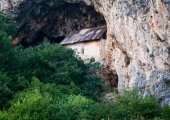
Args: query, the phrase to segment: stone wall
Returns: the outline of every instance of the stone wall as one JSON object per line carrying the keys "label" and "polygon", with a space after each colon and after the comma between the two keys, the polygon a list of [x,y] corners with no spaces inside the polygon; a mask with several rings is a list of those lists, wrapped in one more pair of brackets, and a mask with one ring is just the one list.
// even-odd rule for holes
{"label": "stone wall", "polygon": [[99,63],[103,64],[103,57],[105,45],[104,42],[105,44],[104,40],[95,40],[97,41],[92,41],[86,42],[76,43],[69,45],[65,45],[65,46],[74,50],[75,50],[76,53],[79,57],[86,62],[87,62],[92,58],[94,58],[96,62],[101,62]]}

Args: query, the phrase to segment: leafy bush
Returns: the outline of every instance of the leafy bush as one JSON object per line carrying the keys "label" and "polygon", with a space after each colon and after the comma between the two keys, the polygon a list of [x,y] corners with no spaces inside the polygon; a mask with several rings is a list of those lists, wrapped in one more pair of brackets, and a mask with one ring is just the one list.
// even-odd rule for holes
{"label": "leafy bush", "polygon": [[8,20],[3,13],[0,12],[0,37],[2,40],[2,37],[7,36],[13,36],[16,32],[16,22],[14,21]]}
{"label": "leafy bush", "polygon": [[27,86],[27,80],[25,80],[24,76],[20,76],[19,74],[15,74],[15,71],[17,71],[19,59],[18,58],[16,48],[15,50],[11,44],[12,35],[13,36],[16,32],[16,23],[7,19],[4,14],[0,13],[0,99],[0,108],[1,108],[7,105],[9,100],[12,99],[13,94],[17,92],[19,90],[21,90]]}
{"label": "leafy bush", "polygon": [[11,45],[10,45],[12,37],[16,32],[16,23],[12,21],[6,19],[5,15],[0,12],[0,70],[4,70],[2,69],[10,67],[12,62],[15,61],[14,55],[15,55],[14,51],[13,50]]}
{"label": "leafy bush", "polygon": [[[31,84],[30,88],[27,89],[22,92],[16,94],[14,99],[11,102],[12,106],[6,111],[4,111],[0,112],[0,119],[19,120],[46,120],[48,119],[53,120],[60,119],[65,120],[69,119],[72,120],[84,118],[90,118],[89,113],[89,108],[93,105],[93,101],[82,96],[78,95],[73,95],[73,93],[65,94],[66,93],[63,94],[60,88],[59,86],[59,88],[54,84],[45,84],[41,83],[38,79],[34,78],[33,77],[33,81]],[[64,86],[62,87],[66,87],[68,86]],[[67,91],[68,92],[71,90]]]}
{"label": "leafy bush", "polygon": [[57,85],[69,85],[72,83],[79,87],[81,91],[81,94],[85,95],[89,97],[96,98],[99,96],[102,91],[101,83],[101,79],[92,73],[89,73],[89,64],[87,65],[81,60],[76,58],[73,50],[64,48],[63,46],[57,45],[52,45],[46,42],[36,47],[30,47],[28,48],[23,50],[19,56],[20,62],[19,70],[19,74],[26,77],[26,79],[30,80],[32,76],[34,76],[41,80],[42,82],[47,83],[54,83]]}
{"label": "leafy bush", "polygon": [[107,103],[94,101],[78,94],[77,93],[73,84],[69,85],[69,90],[68,85],[64,85],[48,84],[50,83],[45,84],[41,82],[36,78],[33,78],[33,80],[29,88],[28,88],[23,91],[16,94],[14,99],[11,102],[11,107],[5,111],[0,111],[0,119],[5,120],[5,119],[10,120],[24,120],[22,119],[29,120],[40,120],[38,119],[44,120],[48,119],[53,120],[59,119],[64,120],[86,119],[91,120],[95,120],[108,119],[112,120],[117,119],[156,119],[160,120],[165,119],[170,120],[169,114],[170,108],[169,106],[160,107],[157,103],[153,97],[141,98],[137,91],[134,90],[126,92],[127,93],[119,97],[115,103],[109,102]]}
{"label": "leafy bush", "polygon": [[152,119],[156,118],[165,119],[170,119],[169,113],[170,109],[170,107],[167,106],[162,108],[161,107],[157,102],[155,98],[151,96],[152,97],[149,97],[143,98],[135,88],[134,90],[130,91],[126,91],[124,95],[118,96],[117,101],[114,103],[101,103],[97,104],[93,111],[94,111],[93,113],[95,117],[95,119],[112,119],[110,120],[119,119]]}
{"label": "leafy bush", "polygon": [[[101,79],[92,73],[89,73],[89,65],[84,64],[82,60],[76,58],[73,51],[71,49],[67,49],[59,45],[52,45],[46,42],[36,47],[30,47],[25,49],[21,51],[20,49],[16,48],[10,48],[12,49],[9,53],[13,55],[8,55],[8,60],[3,61],[8,63],[4,66],[4,62],[1,66],[3,72],[8,76],[10,80],[9,84],[9,88],[12,92],[8,98],[12,98],[13,94],[14,94],[18,91],[22,90],[28,86],[33,76],[36,77],[45,83],[54,83],[57,85],[69,85],[72,83],[77,87],[80,89],[81,94],[92,98],[95,99],[99,96],[102,91],[101,83]],[[13,61],[12,62],[9,60],[13,59]],[[6,82],[2,83],[6,85]],[[8,100],[5,101],[2,102],[8,102]],[[3,53],[3,58],[5,58]]]}
{"label": "leafy bush", "polygon": [[162,110],[161,113],[161,117],[165,119],[165,120],[169,120],[170,118],[170,107],[168,105],[164,105],[161,110]]}
{"label": "leafy bush", "polygon": [[35,76],[41,80],[41,81],[46,82],[54,83],[59,84],[70,84],[72,81],[76,83],[84,82],[84,76],[86,73],[86,67],[83,62],[84,61],[79,60],[74,57],[74,52],[70,49],[66,49],[63,47],[59,45],[52,45],[49,43],[46,42],[36,47],[30,47],[26,49],[24,49],[20,56],[21,56],[20,59],[22,64],[20,65],[20,69],[22,69],[22,73],[21,74],[25,76],[29,79],[31,79],[32,76]]}
{"label": "leafy bush", "polygon": [[5,73],[0,72],[0,99],[1,97],[0,104],[1,109],[4,105],[4,103],[10,99],[11,99],[12,92],[10,88],[9,87],[11,81],[11,77],[10,79]]}

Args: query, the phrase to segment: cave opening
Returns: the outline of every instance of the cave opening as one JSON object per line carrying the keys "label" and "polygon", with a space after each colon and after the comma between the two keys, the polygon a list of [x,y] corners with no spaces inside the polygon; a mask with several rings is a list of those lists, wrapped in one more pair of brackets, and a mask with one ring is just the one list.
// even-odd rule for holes
{"label": "cave opening", "polygon": [[118,93],[118,90],[119,78],[117,73],[116,70],[113,70],[109,68],[111,67],[107,66],[103,68],[101,72],[100,70],[99,76],[103,79],[104,84],[104,88],[106,88],[106,91],[117,93]]}
{"label": "cave opening", "polygon": [[116,72],[117,71],[110,70],[108,73],[108,77],[109,85],[114,92],[119,92],[117,91],[118,87],[118,76]]}
{"label": "cave opening", "polygon": [[[73,31],[78,30],[89,28],[93,28],[102,26],[106,26],[106,22],[104,18],[101,14],[96,11],[94,7],[86,5],[84,2],[74,3],[63,2],[60,4],[55,5],[51,6],[48,6],[43,3],[44,4],[38,4],[32,3],[32,8],[31,6],[30,11],[26,11],[20,10],[22,14],[18,15],[17,22],[18,23],[20,27],[19,28],[17,37],[22,34],[22,41],[23,45],[36,45],[41,43],[44,39],[44,38],[48,38],[51,44],[52,43],[59,43],[64,39],[66,35]],[[24,14],[29,14],[29,16],[25,17]],[[21,4],[20,8],[24,8],[22,6],[25,4]],[[38,11],[37,12],[37,8],[40,8]],[[37,5],[42,5],[40,7]],[[104,37],[106,38],[106,34]]]}
{"label": "cave opening", "polygon": [[63,39],[64,41],[65,36],[64,35],[62,36],[58,36],[57,38],[53,38],[47,37],[50,43],[58,43],[59,44]]}

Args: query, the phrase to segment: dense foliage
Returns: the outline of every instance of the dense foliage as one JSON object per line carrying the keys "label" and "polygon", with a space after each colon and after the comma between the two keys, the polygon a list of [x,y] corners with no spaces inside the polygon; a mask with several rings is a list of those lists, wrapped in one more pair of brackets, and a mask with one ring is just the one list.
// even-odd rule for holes
{"label": "dense foliage", "polygon": [[0,14],[0,110],[0,120],[55,120],[59,119],[64,120],[72,120],[81,119],[94,120],[94,119],[98,120],[102,119],[106,120],[123,119],[144,119],[142,118],[151,119],[170,119],[170,108],[167,106],[162,107],[158,105],[154,97],[150,97],[144,98],[139,94],[137,90],[130,91],[123,95],[118,96],[116,103],[105,103],[99,100],[100,95],[103,91],[101,81],[102,80],[93,73],[95,72],[90,72],[89,68],[97,65],[92,63],[84,64],[82,60],[76,57],[74,52],[70,49],[67,49],[59,45],[52,45],[47,42],[35,47],[31,47],[24,49],[20,46],[16,47],[12,47],[10,41],[12,37],[15,33],[15,23],[6,19],[3,14]]}
{"label": "dense foliage", "polygon": [[134,89],[135,90],[127,91],[124,94],[117,97],[117,101],[113,104],[114,103],[109,103],[105,104],[105,103],[101,105],[101,103],[97,105],[96,109],[95,110],[95,119],[100,119],[104,118],[107,119],[109,118],[110,120],[121,119],[133,120],[154,119],[158,120],[162,119],[169,120],[170,116],[169,117],[170,109],[170,108],[166,106],[161,107],[157,102],[155,98],[150,96],[150,97],[143,98],[143,97],[138,90]]}
{"label": "dense foliage", "polygon": [[[0,95],[2,99],[0,101],[1,105],[8,105],[8,101],[12,98],[15,93],[28,87],[30,83],[32,78],[35,77],[39,79],[43,82],[46,83],[54,83],[57,85],[63,85],[67,86],[73,84],[78,88],[79,94],[85,95],[86,96],[90,98],[97,99],[98,95],[102,92],[101,82],[100,78],[93,74],[88,71],[88,66],[84,64],[82,60],[80,60],[75,57],[74,56],[74,52],[70,49],[65,49],[64,47],[57,45],[51,45],[48,43],[43,43],[42,45],[35,47],[31,47],[23,50],[19,48],[12,48],[9,51],[3,52],[1,54],[3,60],[1,66],[0,64],[1,69],[0,74],[2,89]],[[10,49],[10,47],[5,47],[9,49]]]}

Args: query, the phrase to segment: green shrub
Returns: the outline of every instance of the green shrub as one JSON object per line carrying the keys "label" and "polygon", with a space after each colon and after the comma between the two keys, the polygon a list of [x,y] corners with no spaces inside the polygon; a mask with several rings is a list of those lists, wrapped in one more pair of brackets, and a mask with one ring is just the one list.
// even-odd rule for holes
{"label": "green shrub", "polygon": [[[95,99],[99,96],[102,91],[101,83],[101,79],[92,73],[89,73],[89,65],[83,64],[85,63],[81,60],[76,58],[74,53],[71,49],[67,49],[59,45],[52,45],[46,42],[36,47],[30,47],[25,49],[21,51],[20,49],[16,48],[11,48],[10,53],[9,51],[7,55],[5,55],[3,50],[2,55],[3,61],[0,62],[1,63],[3,64],[0,65],[2,70],[10,80],[9,85],[11,87],[9,87],[12,92],[11,96],[9,97],[8,98],[12,98],[13,95],[18,91],[22,90],[28,86],[33,76],[34,76],[41,80],[42,82],[47,83],[54,83],[57,85],[67,85],[74,84],[79,90],[79,94],[81,91],[81,94],[89,97]],[[1,105],[9,104],[7,102],[11,99],[7,100],[7,98],[4,104]]]}
{"label": "green shrub", "polygon": [[160,108],[155,98],[151,96],[152,97],[148,97],[144,98],[143,97],[139,92],[138,90],[134,89],[134,90],[127,92],[122,96],[119,97],[117,103],[117,104],[121,106],[121,105],[126,107],[128,110],[125,112],[128,113],[132,116],[139,117],[151,118],[156,117],[160,115]]}
{"label": "green shrub", "polygon": [[168,107],[163,107],[163,109],[162,111],[160,104],[159,106],[155,98],[151,96],[152,97],[149,97],[143,98],[136,89],[131,91],[126,91],[125,94],[122,95],[118,97],[116,102],[114,103],[100,103],[95,106],[93,111],[94,111],[93,113],[95,117],[95,119],[112,119],[110,120],[119,119],[143,119],[141,118],[148,119],[160,118],[163,119],[170,119],[169,114],[168,115],[170,108]]}
{"label": "green shrub", "polygon": [[[48,119],[53,120],[60,119],[65,120],[69,119],[71,120],[87,118],[87,119],[91,117],[90,115],[89,117],[89,108],[93,105],[93,101],[82,96],[78,95],[70,95],[73,93],[66,94],[61,91],[60,86],[58,89],[57,85],[53,84],[45,84],[41,83],[38,79],[34,78],[33,77],[33,81],[31,84],[30,88],[27,89],[22,92],[16,94],[14,99],[11,102],[11,107],[6,111],[1,111],[0,114],[0,118],[12,120],[46,120]],[[67,87],[69,86],[64,86]]]}
{"label": "green shrub", "polygon": [[21,92],[18,92],[15,97],[11,102],[11,107],[5,111],[5,110],[0,112],[0,119],[5,120],[5,119],[12,120],[24,120],[22,119],[29,120],[45,120],[49,119],[50,120],[54,120],[58,119],[65,120],[85,119],[92,120],[111,119],[109,120],[120,119],[153,119],[158,120],[163,119],[168,120],[170,118],[169,115],[170,108],[167,105],[162,108],[159,106],[153,97],[142,98],[142,96],[135,90],[126,92],[124,95],[118,97],[116,102],[112,103],[113,102],[106,102],[108,103],[94,101],[78,94],[76,86],[72,83],[69,85],[59,85],[47,83],[45,84],[39,81],[37,78],[33,78],[33,80],[30,87]]}
{"label": "green shrub", "polygon": [[16,61],[14,60],[16,60],[14,56],[15,56],[15,51],[11,45],[11,41],[12,37],[16,32],[16,26],[15,22],[7,20],[4,15],[4,13],[3,15],[0,11],[0,70],[4,70],[5,68],[9,70],[11,66],[11,69],[13,65],[10,65]]}
{"label": "green shrub", "polygon": [[0,72],[0,99],[1,97],[0,102],[0,107],[1,109],[4,105],[4,103],[10,99],[11,99],[11,95],[13,94],[13,91],[11,91],[10,86],[9,87],[11,81],[11,77],[10,79],[5,73]]}
{"label": "green shrub", "polygon": [[16,31],[16,22],[11,20],[8,20],[5,15],[1,12],[0,13],[0,39],[1,39],[5,36],[11,36],[15,35]]}
{"label": "green shrub", "polygon": [[49,43],[46,42],[36,47],[30,47],[26,49],[24,49],[20,56],[22,57],[20,58],[21,62],[20,69],[22,69],[22,74],[28,78],[29,79],[31,79],[31,76],[35,76],[41,80],[42,81],[47,83],[47,82],[59,84],[69,84],[72,82],[78,83],[83,82],[84,78],[85,73],[86,75],[86,71],[85,64],[84,65],[83,61],[79,60],[75,57],[74,56],[74,52],[70,49],[66,49],[63,47],[59,45],[52,45]]}
{"label": "green shrub", "polygon": [[20,66],[19,71],[21,76],[25,76],[26,78],[30,80],[32,76],[34,76],[41,80],[42,82],[47,83],[54,83],[58,85],[69,85],[72,83],[76,85],[81,91],[81,94],[96,99],[100,94],[102,92],[101,79],[94,74],[93,73],[89,73],[89,64],[87,65],[81,60],[76,58],[73,50],[64,48],[63,46],[57,45],[52,45],[46,42],[36,47],[30,47],[24,50],[23,51],[20,56]]}
{"label": "green shrub", "polygon": [[99,77],[95,75],[90,74],[85,76],[86,81],[83,83],[79,84],[80,87],[83,95],[88,96],[90,98],[92,98],[97,100],[102,96],[100,96],[103,91],[102,87],[101,84],[102,86],[102,81],[100,77],[99,79]]}
{"label": "green shrub", "polygon": [[170,107],[168,105],[164,105],[162,108],[161,116],[162,115],[161,117],[165,119],[165,120],[169,120],[170,118]]}
{"label": "green shrub", "polygon": [[0,109],[8,105],[8,102],[17,91],[21,90],[27,86],[26,84],[28,83],[24,76],[22,76],[19,74],[15,74],[15,71],[17,71],[19,60],[18,58],[16,49],[11,45],[11,41],[12,37],[16,32],[16,23],[7,19],[4,14],[0,13],[0,99]]}

